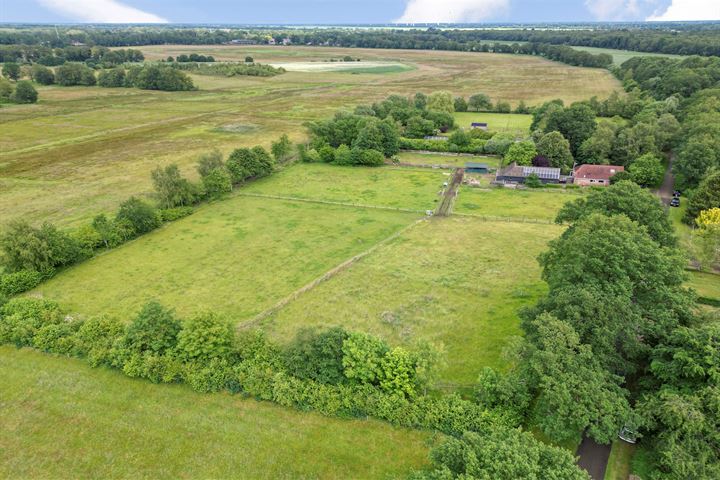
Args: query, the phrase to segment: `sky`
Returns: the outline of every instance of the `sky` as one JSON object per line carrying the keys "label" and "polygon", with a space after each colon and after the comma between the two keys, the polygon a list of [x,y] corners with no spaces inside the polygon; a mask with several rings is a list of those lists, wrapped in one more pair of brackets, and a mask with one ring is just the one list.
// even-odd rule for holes
{"label": "sky", "polygon": [[383,23],[524,22],[653,21],[720,20],[720,0],[273,0],[267,1],[243,0],[0,0],[0,22],[75,23],[160,23],[291,24]]}

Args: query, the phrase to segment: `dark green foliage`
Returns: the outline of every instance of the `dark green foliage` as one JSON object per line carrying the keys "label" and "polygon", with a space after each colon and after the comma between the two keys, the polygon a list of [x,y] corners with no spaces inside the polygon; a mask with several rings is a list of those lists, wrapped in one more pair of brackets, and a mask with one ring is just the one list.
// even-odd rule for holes
{"label": "dark green foliage", "polygon": [[126,83],[137,88],[149,90],[176,91],[182,91],[195,90],[196,88],[188,75],[177,69],[159,65],[146,65],[143,67],[135,67],[130,69],[130,73],[126,76]]}
{"label": "dark green foliage", "polygon": [[433,122],[436,128],[442,132],[446,132],[451,129],[455,126],[454,119],[453,115],[446,111],[429,110],[424,114],[424,118]]}
{"label": "dark green foliage", "polygon": [[44,275],[51,275],[56,268],[72,264],[82,258],[84,254],[77,241],[51,224],[45,223],[38,229],[21,220],[15,220],[10,223],[0,235],[0,249],[2,253],[2,263],[8,272],[16,272],[26,270],[37,271]]}
{"label": "dark green foliage", "polygon": [[427,136],[435,134],[435,124],[430,120],[425,119],[418,115],[415,115],[408,120],[404,131],[404,135],[409,138],[423,138]]}
{"label": "dark green foliage", "polygon": [[701,211],[713,208],[720,207],[720,169],[710,172],[703,180],[691,196],[683,220],[687,224],[692,225]]}
{"label": "dark green foliage", "polygon": [[152,172],[151,176],[158,199],[159,206],[164,209],[190,205],[196,202],[198,194],[197,188],[186,179],[182,177],[179,168],[176,164],[171,164],[164,168],[158,167]]}
{"label": "dark green foliage", "polygon": [[548,159],[552,167],[560,168],[563,174],[569,174],[572,169],[574,161],[573,157],[571,153],[569,143],[560,132],[555,131],[546,134],[541,137],[536,146],[537,150],[537,154],[542,156]]}
{"label": "dark green foliage", "polygon": [[286,72],[283,68],[277,68],[270,65],[255,63],[248,64],[246,63],[239,63],[221,62],[212,64],[192,63],[180,63],[176,64],[177,68],[197,74],[215,76],[225,76],[227,77],[240,76],[272,77]]}
{"label": "dark green foliage", "polygon": [[490,99],[487,95],[483,94],[475,94],[470,97],[468,101],[468,110],[473,111],[488,111],[492,109],[492,104]]}
{"label": "dark green foliage", "polygon": [[555,221],[559,223],[574,223],[594,213],[600,213],[604,215],[624,215],[646,227],[651,237],[662,246],[674,246],[677,242],[671,223],[667,214],[656,196],[632,182],[620,181],[600,191],[592,191],[586,196],[568,203],[559,211]]}
{"label": "dark green foliage", "polygon": [[457,112],[466,112],[468,109],[468,104],[464,97],[456,97],[454,100],[454,110]]}
{"label": "dark green foliage", "polygon": [[399,145],[402,150],[423,150],[437,152],[472,153],[477,154],[485,152],[487,144],[485,140],[477,140],[473,139],[468,146],[460,146],[448,141],[401,138],[400,137]]}
{"label": "dark green foliage", "polygon": [[210,199],[216,199],[224,196],[232,191],[232,179],[231,175],[226,168],[223,167],[219,168],[215,168],[202,178],[202,182],[205,193]]}
{"label": "dark green foliage", "polygon": [[205,177],[213,170],[217,168],[224,168],[223,155],[217,148],[207,153],[202,154],[198,158],[197,170],[201,177]]}
{"label": "dark green foliage", "polygon": [[489,426],[480,432],[465,432],[461,437],[448,439],[431,451],[432,470],[413,473],[410,478],[414,480],[449,480],[456,479],[469,480],[500,479],[537,479],[541,478],[571,480],[589,479],[587,473],[576,466],[572,454],[560,448],[547,445],[535,440],[530,433]]}
{"label": "dark green foliage", "polygon": [[36,298],[16,298],[10,300],[0,308],[0,344],[11,343],[18,347],[32,346],[34,337],[39,329],[47,325],[62,323],[64,318],[58,304],[52,301]]}
{"label": "dark green foliage", "polygon": [[557,131],[561,133],[569,142],[571,151],[573,155],[577,154],[582,143],[592,136],[596,128],[595,117],[595,112],[587,105],[580,103],[576,103],[565,109],[556,109],[548,114],[546,124],[543,130],[547,133]]}
{"label": "dark green foliage", "polygon": [[256,146],[251,149],[245,148],[240,148],[233,151],[228,158],[226,165],[231,175],[233,183],[240,183],[255,178],[260,178],[271,174],[274,169],[274,160],[262,147]]}
{"label": "dark green foliage", "polygon": [[55,76],[52,70],[44,66],[38,64],[34,64],[31,70],[31,76],[34,81],[40,84],[45,85],[52,85],[55,81]]}
{"label": "dark green foliage", "polygon": [[161,219],[163,223],[170,222],[183,218],[190,215],[194,212],[194,208],[190,206],[186,206],[184,207],[178,207],[160,210]]}
{"label": "dark green foliage", "polygon": [[38,99],[38,93],[29,81],[18,81],[13,92],[10,96],[10,100],[15,103],[24,104],[36,103]]}
{"label": "dark green foliage", "polygon": [[343,368],[343,343],[348,337],[348,333],[341,328],[335,327],[324,331],[310,330],[306,329],[300,331],[293,342],[288,348],[285,356],[288,373],[302,379],[310,379],[319,383],[334,384],[343,383],[346,379]]}
{"label": "dark green foliage", "polygon": [[460,147],[465,147],[471,144],[472,139],[463,129],[458,129],[451,134],[448,140],[451,143]]}
{"label": "dark green foliage", "polygon": [[20,77],[21,72],[18,64],[13,62],[6,62],[3,66],[2,72],[3,76],[11,80],[17,81]]}
{"label": "dark green foliage", "polygon": [[98,317],[86,320],[80,327],[75,336],[75,347],[74,354],[87,358],[88,362],[93,366],[117,366],[118,362],[118,357],[122,357],[122,352],[117,347],[121,340],[124,333],[124,326],[116,319],[105,317]]}
{"label": "dark green foliage", "polygon": [[36,271],[32,270],[22,270],[11,273],[0,274],[0,295],[4,295],[6,297],[11,297],[32,289],[39,285],[43,279],[43,275]]}
{"label": "dark green foliage", "polygon": [[96,84],[96,79],[94,71],[92,69],[81,63],[65,63],[56,69],[55,76],[56,83],[63,86],[75,86],[79,85],[86,86],[92,86]]}
{"label": "dark green foliage", "polygon": [[98,78],[98,86],[108,88],[119,87],[126,87],[125,78],[126,76],[125,69],[121,67],[111,69],[103,70],[99,73]]}
{"label": "dark green foliage", "polygon": [[145,304],[135,319],[128,326],[125,334],[124,343],[125,348],[135,353],[150,352],[154,354],[162,354],[174,348],[177,343],[177,336],[181,329],[180,321],[175,316],[173,311],[165,308],[156,301],[151,301]]}
{"label": "dark green foliage", "polygon": [[138,236],[158,228],[161,224],[160,214],[156,208],[141,200],[135,197],[134,196],[122,203],[116,217],[115,222],[120,224],[127,225],[133,236]]}
{"label": "dark green foliage", "polygon": [[495,111],[499,113],[511,113],[512,109],[512,108],[509,102],[505,101],[498,101],[495,106]]}
{"label": "dark green foliage", "polygon": [[335,163],[335,149],[328,145],[323,145],[318,152],[321,162],[326,163]]}
{"label": "dark green foliage", "polygon": [[539,178],[537,174],[533,173],[526,177],[524,184],[529,188],[539,188],[543,185]]}
{"label": "dark green foliage", "polygon": [[283,134],[276,142],[272,142],[271,147],[271,151],[274,159],[278,164],[282,164],[287,162],[291,159],[292,155],[292,143],[287,135]]}
{"label": "dark green foliage", "polygon": [[105,214],[101,214],[93,218],[92,227],[97,234],[98,243],[94,246],[97,247],[102,246],[106,248],[114,248],[132,236],[132,230],[127,226],[127,222],[118,222],[108,219]]}
{"label": "dark green foliage", "polygon": [[538,154],[535,145],[532,141],[523,141],[512,143],[507,150],[504,157],[505,164],[515,163],[518,165],[532,165],[532,161]]}
{"label": "dark green foliage", "polygon": [[228,359],[232,351],[234,334],[230,323],[211,313],[205,313],[196,315],[185,322],[177,337],[176,357],[185,362],[207,362],[213,359]]}
{"label": "dark green foliage", "polygon": [[636,159],[630,166],[628,170],[631,176],[632,181],[644,187],[656,187],[661,184],[665,173],[665,168],[659,158],[652,154],[645,154]]}
{"label": "dark green foliage", "polygon": [[357,165],[368,166],[380,166],[384,164],[385,156],[379,151],[372,149],[367,150],[363,150],[358,148],[353,148],[351,151],[351,156],[353,164]]}

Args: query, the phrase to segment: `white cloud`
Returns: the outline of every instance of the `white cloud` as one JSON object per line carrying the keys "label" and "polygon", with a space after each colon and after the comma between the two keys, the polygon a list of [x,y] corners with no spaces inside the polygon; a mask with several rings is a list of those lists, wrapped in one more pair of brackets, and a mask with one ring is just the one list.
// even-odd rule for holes
{"label": "white cloud", "polygon": [[168,20],[156,15],[124,4],[115,0],[39,0],[40,4],[72,20],[76,21],[96,23],[167,23]]}
{"label": "white cloud", "polygon": [[446,23],[469,22],[479,22],[500,16],[506,13],[511,0],[409,0],[402,16],[395,22],[402,23]]}
{"label": "white cloud", "polygon": [[585,4],[589,11],[597,20],[606,21],[617,21],[631,19],[637,19],[641,12],[641,8],[640,3],[645,3],[645,0],[585,0]]}
{"label": "white cloud", "polygon": [[703,20],[720,20],[720,1],[716,0],[672,0],[672,2],[665,12],[659,15],[654,14],[647,18],[648,21],[680,21]]}

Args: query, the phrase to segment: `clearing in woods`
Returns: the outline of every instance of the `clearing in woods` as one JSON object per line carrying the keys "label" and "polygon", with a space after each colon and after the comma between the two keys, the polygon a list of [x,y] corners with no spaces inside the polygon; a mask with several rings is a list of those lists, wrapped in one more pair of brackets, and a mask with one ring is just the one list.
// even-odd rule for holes
{"label": "clearing in woods", "polygon": [[38,87],[41,101],[36,105],[8,105],[0,111],[0,219],[24,218],[32,222],[48,221],[75,226],[101,212],[114,212],[121,201],[132,195],[147,195],[151,192],[150,172],[155,166],[177,163],[185,175],[193,176],[197,156],[216,147],[226,154],[239,146],[265,145],[286,133],[294,142],[306,138],[304,122],[332,116],[338,109],[379,100],[391,94],[407,95],[444,89],[465,97],[482,91],[494,100],[508,100],[515,106],[521,99],[531,106],[557,97],[569,102],[597,96],[603,99],[621,86],[607,70],[574,67],[536,57],[459,52],[288,47],[195,46],[137,46],[151,60],[184,53],[212,54],[219,60],[243,61],[247,54],[260,63],[317,62],[350,55],[365,62],[391,62],[411,66],[412,70],[385,75],[339,72],[290,72],[271,78],[193,76],[200,90],[189,92],[164,92],[92,87]]}

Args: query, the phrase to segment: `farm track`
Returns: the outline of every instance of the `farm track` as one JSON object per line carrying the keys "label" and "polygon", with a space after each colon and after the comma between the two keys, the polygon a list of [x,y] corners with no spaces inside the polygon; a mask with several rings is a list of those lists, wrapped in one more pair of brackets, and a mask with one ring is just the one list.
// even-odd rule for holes
{"label": "farm track", "polygon": [[451,215],[453,205],[458,193],[459,186],[461,185],[464,175],[464,168],[457,168],[454,172],[450,182],[444,193],[442,200],[438,206],[435,215],[437,216],[446,217]]}
{"label": "farm track", "polygon": [[312,199],[308,199],[296,197],[275,195],[237,192],[236,195],[260,198],[291,201],[295,201],[318,204],[342,206],[357,208],[362,208],[383,210],[412,213],[426,213],[422,210],[409,209],[397,207],[382,206],[362,204],[358,204],[346,202],[341,202]]}
{"label": "farm track", "polygon": [[295,300],[305,293],[309,292],[319,285],[331,279],[338,274],[346,270],[356,263],[374,252],[381,247],[391,242],[420,223],[426,221],[426,218],[420,218],[389,236],[378,242],[368,249],[360,253],[341,263],[314,280],[293,292],[269,308],[257,315],[252,319],[237,326],[237,329],[244,330],[258,325],[263,321]]}

